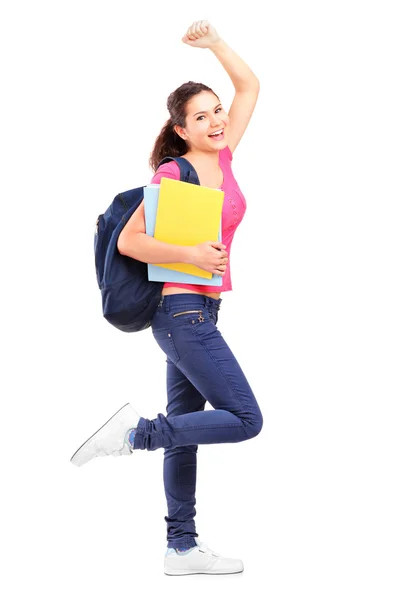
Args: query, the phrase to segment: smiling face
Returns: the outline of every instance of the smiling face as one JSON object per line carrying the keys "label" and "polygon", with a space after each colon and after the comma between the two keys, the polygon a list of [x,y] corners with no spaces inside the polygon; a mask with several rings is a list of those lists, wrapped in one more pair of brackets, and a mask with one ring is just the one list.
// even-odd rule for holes
{"label": "smiling face", "polygon": [[190,99],[186,105],[186,119],[184,128],[175,125],[175,132],[186,141],[190,151],[203,151],[208,152],[221,150],[228,145],[226,128],[229,124],[229,116],[224,110],[218,98],[212,92],[203,91]]}

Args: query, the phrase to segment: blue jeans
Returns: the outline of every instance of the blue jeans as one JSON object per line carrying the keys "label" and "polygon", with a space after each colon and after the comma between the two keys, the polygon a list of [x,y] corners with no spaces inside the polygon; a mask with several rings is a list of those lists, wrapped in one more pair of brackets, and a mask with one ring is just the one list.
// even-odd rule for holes
{"label": "blue jeans", "polygon": [[[164,447],[164,484],[168,510],[167,523],[167,539],[169,548],[191,547],[196,545],[194,538],[198,536],[196,532],[194,518],[196,514],[195,503],[197,456],[198,444],[235,443],[253,438],[262,430],[263,418],[255,397],[238,362],[217,328],[218,314],[222,300],[218,300],[199,294],[179,293],[162,297],[151,324],[153,336],[166,355],[167,369],[167,415],[159,414],[154,420],[140,418],[134,440],[134,449],[154,450]],[[207,400],[215,410],[204,410]]]}

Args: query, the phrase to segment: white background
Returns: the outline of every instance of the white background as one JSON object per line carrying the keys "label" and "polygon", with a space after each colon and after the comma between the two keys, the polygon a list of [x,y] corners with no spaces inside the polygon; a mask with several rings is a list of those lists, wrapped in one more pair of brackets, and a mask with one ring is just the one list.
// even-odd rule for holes
{"label": "white background", "polygon": [[[52,599],[173,598],[262,597],[272,599],[399,599],[399,566],[399,357],[400,312],[399,263],[399,40],[394,1],[286,1],[262,4],[249,0],[237,6],[228,1],[114,2],[5,2],[1,22],[2,278],[2,408],[1,429],[2,493],[3,597]],[[180,41],[193,20],[210,19],[225,41],[247,61],[261,82],[260,97],[250,125],[234,155],[233,170],[249,206],[235,237],[231,257],[233,291],[223,294],[218,326],[238,359],[256,395],[265,418],[261,435],[245,443],[199,446],[196,526],[200,539],[221,554],[244,560],[244,574],[227,576],[166,577],[162,571],[166,542],[166,506],[162,478],[163,451],[138,451],[131,457],[97,459],[78,469],[68,461],[75,450],[122,405],[129,401],[140,414],[152,419],[166,408],[165,358],[149,331],[124,335],[104,320],[94,269],[93,238],[96,216],[105,210],[117,193],[145,184],[152,176],[147,162],[155,138],[167,117],[167,95],[186,80],[201,81],[212,87],[228,110],[235,90],[212,52],[187,46]]]}

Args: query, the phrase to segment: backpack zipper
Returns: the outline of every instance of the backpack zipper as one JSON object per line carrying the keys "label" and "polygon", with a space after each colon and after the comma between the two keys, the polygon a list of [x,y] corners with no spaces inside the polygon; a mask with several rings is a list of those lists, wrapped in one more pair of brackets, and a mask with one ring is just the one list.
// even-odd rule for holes
{"label": "backpack zipper", "polygon": [[199,317],[198,318],[199,322],[204,322],[204,318],[202,314],[203,311],[201,310],[187,310],[189,311],[185,311],[177,313],[171,316],[175,317],[186,314],[196,313],[196,314],[200,313]]}

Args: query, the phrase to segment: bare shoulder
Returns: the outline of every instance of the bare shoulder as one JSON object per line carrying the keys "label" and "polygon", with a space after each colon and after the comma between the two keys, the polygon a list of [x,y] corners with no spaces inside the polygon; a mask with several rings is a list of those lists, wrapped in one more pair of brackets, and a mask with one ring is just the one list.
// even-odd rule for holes
{"label": "bare shoulder", "polygon": [[160,183],[161,177],[165,177],[173,179],[180,179],[180,172],[179,167],[175,161],[171,161],[166,163],[165,163],[159,167],[152,178],[151,183]]}

